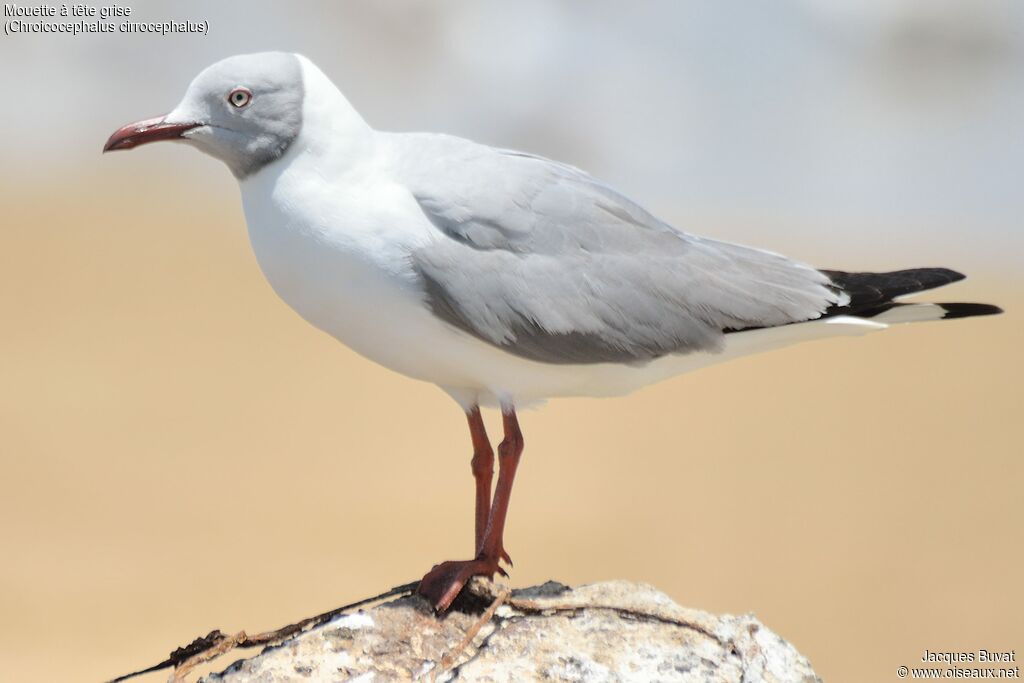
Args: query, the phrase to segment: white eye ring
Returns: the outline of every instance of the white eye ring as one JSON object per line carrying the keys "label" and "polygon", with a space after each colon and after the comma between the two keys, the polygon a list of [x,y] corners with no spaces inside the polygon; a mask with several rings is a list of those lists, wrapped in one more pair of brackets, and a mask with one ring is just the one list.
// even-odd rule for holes
{"label": "white eye ring", "polygon": [[243,108],[247,106],[251,103],[253,97],[251,91],[243,87],[237,87],[228,94],[227,100],[234,108]]}

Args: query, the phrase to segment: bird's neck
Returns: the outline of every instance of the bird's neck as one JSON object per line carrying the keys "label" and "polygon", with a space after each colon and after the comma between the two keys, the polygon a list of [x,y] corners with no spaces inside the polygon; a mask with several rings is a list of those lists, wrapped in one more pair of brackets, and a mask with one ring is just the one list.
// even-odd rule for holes
{"label": "bird's neck", "polygon": [[353,163],[366,152],[373,136],[373,131],[335,85],[308,59],[300,57],[305,91],[302,126],[298,142],[305,153],[333,159],[347,159]]}

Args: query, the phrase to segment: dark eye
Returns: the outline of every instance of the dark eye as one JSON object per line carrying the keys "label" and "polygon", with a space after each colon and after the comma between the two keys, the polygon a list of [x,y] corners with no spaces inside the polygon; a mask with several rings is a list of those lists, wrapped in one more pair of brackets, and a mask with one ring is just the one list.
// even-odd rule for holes
{"label": "dark eye", "polygon": [[239,87],[232,90],[228,95],[228,102],[236,108],[242,108],[247,106],[252,101],[252,92],[243,87]]}

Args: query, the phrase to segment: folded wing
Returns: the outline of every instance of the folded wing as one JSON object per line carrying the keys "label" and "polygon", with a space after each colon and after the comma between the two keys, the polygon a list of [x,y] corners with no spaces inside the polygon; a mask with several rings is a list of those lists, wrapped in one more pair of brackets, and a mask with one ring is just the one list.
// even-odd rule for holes
{"label": "folded wing", "polygon": [[579,170],[538,157],[481,146],[455,138],[433,136],[416,142],[419,149],[435,148],[400,168],[401,177],[440,236],[412,255],[433,313],[456,327],[518,356],[549,363],[642,363],[666,354],[719,349],[728,330],[775,326],[817,318],[831,305],[843,303],[844,296],[831,287],[827,276],[810,267],[769,252],[692,236],[667,225],[628,199]]}

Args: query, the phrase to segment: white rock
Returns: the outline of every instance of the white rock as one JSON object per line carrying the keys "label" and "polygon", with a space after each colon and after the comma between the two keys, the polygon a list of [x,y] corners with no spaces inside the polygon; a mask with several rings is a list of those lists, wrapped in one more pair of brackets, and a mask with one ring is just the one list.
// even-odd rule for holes
{"label": "white rock", "polygon": [[278,683],[286,681],[483,681],[492,682],[555,681],[596,683],[618,681],[717,683],[821,683],[809,664],[792,646],[750,616],[718,616],[680,606],[650,586],[614,580],[570,589],[554,582],[513,592],[464,648],[459,648],[473,627],[483,621],[482,613],[494,599],[496,589],[482,582],[473,585],[473,594],[459,599],[450,614],[437,618],[423,599],[413,596],[382,604],[364,612],[344,616],[267,649],[258,656],[236,662],[225,671],[205,677],[204,683]]}

